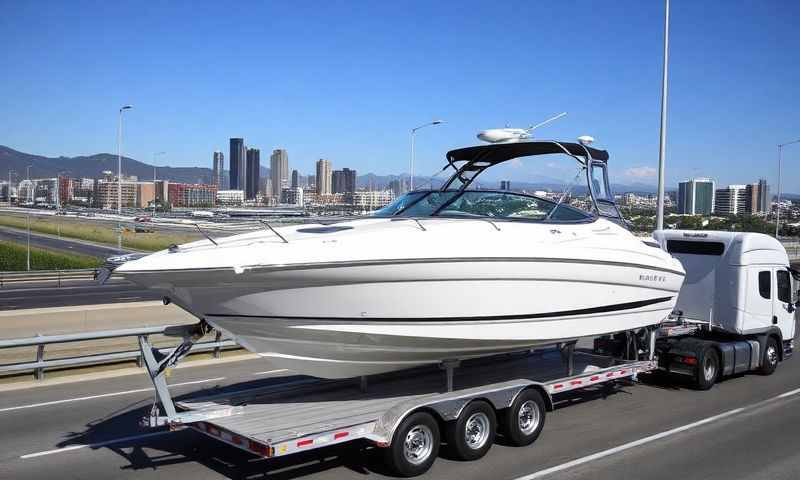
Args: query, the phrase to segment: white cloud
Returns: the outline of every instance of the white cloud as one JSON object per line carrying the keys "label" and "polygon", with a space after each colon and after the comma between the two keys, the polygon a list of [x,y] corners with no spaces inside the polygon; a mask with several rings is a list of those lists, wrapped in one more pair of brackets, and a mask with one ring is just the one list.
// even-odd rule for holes
{"label": "white cloud", "polygon": [[624,174],[626,177],[639,179],[650,178],[657,176],[657,169],[652,167],[644,166],[634,167],[625,170]]}

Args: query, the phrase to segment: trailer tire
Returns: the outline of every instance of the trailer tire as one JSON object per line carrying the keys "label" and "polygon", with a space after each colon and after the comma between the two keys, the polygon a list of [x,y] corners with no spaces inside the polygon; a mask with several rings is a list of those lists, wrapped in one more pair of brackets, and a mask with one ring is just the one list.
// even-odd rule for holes
{"label": "trailer tire", "polygon": [[410,415],[403,420],[394,433],[391,444],[385,451],[385,463],[395,475],[403,477],[411,477],[423,474],[429,469],[437,458],[440,446],[440,433],[439,426],[436,420],[429,412],[417,412]]}
{"label": "trailer tire", "polygon": [[699,390],[708,390],[712,388],[718,378],[720,370],[720,365],[719,356],[713,347],[706,347],[701,352],[697,359],[698,361],[695,373],[694,387]]}
{"label": "trailer tire", "polygon": [[504,437],[514,446],[525,446],[534,442],[538,437],[545,423],[546,411],[544,399],[537,389],[531,388],[521,392],[510,406],[504,413],[501,426]]}
{"label": "trailer tire", "polygon": [[771,336],[767,338],[762,356],[760,370],[759,370],[762,375],[770,375],[776,371],[779,359],[778,343],[775,338]]}
{"label": "trailer tire", "polygon": [[457,419],[448,423],[445,428],[445,439],[448,445],[448,449],[456,459],[468,461],[475,460],[483,457],[487,453],[494,443],[497,426],[497,418],[493,407],[485,401],[478,400],[470,403],[464,408]]}

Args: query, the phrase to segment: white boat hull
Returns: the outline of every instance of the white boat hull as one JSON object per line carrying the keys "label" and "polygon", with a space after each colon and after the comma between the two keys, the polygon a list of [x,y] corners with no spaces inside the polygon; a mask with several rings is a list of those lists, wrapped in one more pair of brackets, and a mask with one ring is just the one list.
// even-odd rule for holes
{"label": "white boat hull", "polygon": [[683,273],[651,266],[610,261],[533,258],[474,258],[359,262],[253,269],[237,274],[229,269],[204,272],[182,272],[130,275],[137,283],[155,285],[160,281],[174,302],[236,339],[244,347],[270,360],[274,365],[317,377],[342,378],[386,372],[449,359],[476,357],[658,324],[673,310]]}

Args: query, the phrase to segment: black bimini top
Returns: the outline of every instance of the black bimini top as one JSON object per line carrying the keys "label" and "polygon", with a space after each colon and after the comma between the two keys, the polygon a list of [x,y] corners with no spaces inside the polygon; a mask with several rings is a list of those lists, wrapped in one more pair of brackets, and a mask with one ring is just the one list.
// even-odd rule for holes
{"label": "black bimini top", "polygon": [[609,156],[607,151],[584,146],[580,144],[551,141],[532,141],[524,142],[480,145],[452,150],[447,153],[447,159],[451,164],[458,161],[477,162],[486,162],[491,165],[496,164],[519,157],[550,154],[567,153],[577,156],[585,157],[587,150],[594,160],[607,161]]}

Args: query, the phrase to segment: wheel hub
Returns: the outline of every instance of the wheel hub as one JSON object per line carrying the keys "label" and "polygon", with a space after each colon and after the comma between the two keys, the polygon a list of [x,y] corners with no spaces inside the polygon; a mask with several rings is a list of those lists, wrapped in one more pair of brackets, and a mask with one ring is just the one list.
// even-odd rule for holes
{"label": "wheel hub", "polygon": [[539,421],[539,414],[538,407],[535,402],[529,400],[524,402],[520,408],[518,414],[518,425],[521,432],[527,435],[533,432],[537,428]]}
{"label": "wheel hub", "polygon": [[409,462],[415,465],[422,463],[429,457],[433,448],[433,435],[430,429],[424,425],[418,425],[409,430],[404,441],[404,455]]}
{"label": "wheel hub", "polygon": [[488,418],[485,413],[479,412],[470,416],[467,420],[465,427],[465,440],[468,447],[472,449],[478,449],[484,446],[489,436],[489,427],[490,423]]}

